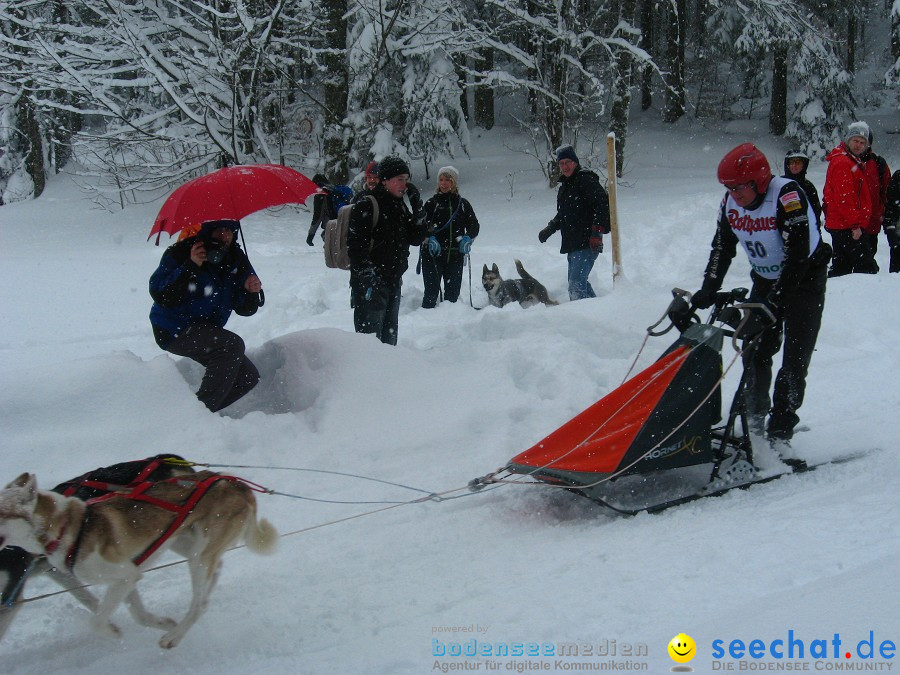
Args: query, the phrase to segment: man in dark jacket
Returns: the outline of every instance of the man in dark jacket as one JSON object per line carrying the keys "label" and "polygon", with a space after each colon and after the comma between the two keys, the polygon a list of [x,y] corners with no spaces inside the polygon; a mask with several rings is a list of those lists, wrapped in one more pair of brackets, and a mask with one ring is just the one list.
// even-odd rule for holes
{"label": "man in dark jacket", "polygon": [[[400,157],[388,156],[379,162],[379,184],[371,192],[379,207],[377,220],[371,198],[365,196],[354,204],[347,233],[347,246],[351,264],[351,288],[355,330],[359,333],[375,333],[383,343],[397,345],[402,276],[408,267],[409,248],[423,243],[427,237],[427,231],[402,199],[407,191],[410,169]],[[414,209],[420,210],[420,206],[415,203],[414,199]]]}
{"label": "man in dark jacket", "polygon": [[[796,182],[785,178],[773,178],[765,155],[751,143],[744,143],[726,154],[718,168],[718,180],[726,187],[702,287],[691,297],[694,307],[705,309],[713,304],[738,247],[747,252],[753,284],[748,301],[760,305],[748,318],[741,337],[756,340],[744,348],[744,364],[746,379],[745,399],[751,427],[757,434],[763,430],[767,413],[770,417],[765,429],[770,441],[784,453],[799,418],[796,413],[803,401],[807,374],[819,331],[824,304],[827,270],[832,250],[822,239],[813,210]],[[771,383],[773,359],[781,347],[784,338],[782,366],[777,375],[770,406],[769,388]]]}
{"label": "man in dark jacket", "polygon": [[890,250],[889,272],[894,273],[900,272],[900,233],[897,228],[900,224],[900,170],[894,172],[887,189],[886,199],[882,225]]}
{"label": "man in dark jacket", "polygon": [[557,214],[539,234],[539,239],[542,244],[556,231],[561,231],[561,242],[560,253],[567,255],[568,267],[568,288],[570,300],[596,297],[588,277],[599,254],[603,248],[602,235],[610,230],[609,200],[597,174],[580,166],[578,158],[571,144],[557,148],[556,154],[561,174],[560,185],[557,197]]}
{"label": "man in dark jacket", "polygon": [[213,412],[223,409],[250,391],[258,382],[259,374],[255,366],[245,355],[245,346],[241,337],[223,328],[233,311],[243,316],[254,315],[260,305],[261,282],[235,238],[241,224],[234,219],[204,222],[198,234],[178,242],[166,250],[157,269],[150,278],[149,289],[154,302],[150,314],[155,340],[161,348],[176,355],[188,357],[207,367],[197,397]]}
{"label": "man in dark jacket", "polygon": [[[326,223],[330,219],[336,218],[337,214],[333,212],[328,194],[323,192],[313,195],[313,214],[306,241],[309,246],[314,246],[314,236],[321,226],[323,238]],[[325,188],[328,184],[328,179],[324,174],[316,173],[312,180],[320,188]]]}

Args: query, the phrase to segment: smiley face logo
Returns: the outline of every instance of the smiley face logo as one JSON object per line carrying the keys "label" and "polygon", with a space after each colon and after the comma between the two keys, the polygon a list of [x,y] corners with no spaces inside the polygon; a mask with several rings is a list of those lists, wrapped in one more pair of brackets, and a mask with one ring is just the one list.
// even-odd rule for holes
{"label": "smiley face logo", "polygon": [[696,653],[696,645],[693,639],[684,633],[680,633],[672,638],[668,645],[668,652],[670,657],[677,663],[686,663],[692,660]]}

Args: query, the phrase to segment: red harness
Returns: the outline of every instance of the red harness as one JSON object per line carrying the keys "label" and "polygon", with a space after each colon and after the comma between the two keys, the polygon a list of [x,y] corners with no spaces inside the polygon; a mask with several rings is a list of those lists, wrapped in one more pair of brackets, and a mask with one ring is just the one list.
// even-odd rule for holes
{"label": "red harness", "polygon": [[[68,497],[74,496],[78,489],[84,487],[99,490],[106,493],[119,492],[136,486],[148,480],[149,477],[166,462],[168,458],[162,458],[158,457],[148,462],[144,468],[126,485],[118,484],[86,478],[80,479],[76,479],[64,490],[63,495]],[[88,500],[88,503],[97,499],[92,500]]]}
{"label": "red harness", "polygon": [[[81,530],[77,538],[68,551],[66,559],[66,566],[70,571],[74,567],[80,546],[81,534],[90,515],[90,506],[114,498],[121,498],[146,502],[152,505],[172,512],[176,514],[171,524],[144,552],[132,559],[133,563],[139,566],[165,543],[180,526],[213,484],[220,480],[245,483],[252,491],[267,492],[266,488],[241,478],[234,476],[217,474],[200,479],[189,474],[170,478],[160,481],[143,480],[153,469],[144,471],[128,486],[121,486],[95,481],[84,481],[82,485],[99,489],[110,490],[107,494],[85,501],[86,507]],[[178,483],[194,483],[194,488],[182,505],[167,501],[145,494],[148,489],[160,483]],[[130,488],[129,493],[121,492]]]}

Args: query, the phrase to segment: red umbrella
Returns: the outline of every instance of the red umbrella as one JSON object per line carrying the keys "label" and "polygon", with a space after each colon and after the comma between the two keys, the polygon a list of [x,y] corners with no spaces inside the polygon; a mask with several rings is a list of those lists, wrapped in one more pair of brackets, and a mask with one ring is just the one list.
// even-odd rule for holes
{"label": "red umbrella", "polygon": [[290,203],[304,203],[309,196],[319,191],[318,185],[298,171],[282,165],[267,164],[226,167],[187,182],[174,191],[160,209],[148,239],[157,233],[157,244],[162,233],[174,234],[186,226],[212,220],[230,219],[239,220],[248,215],[265,208]]}

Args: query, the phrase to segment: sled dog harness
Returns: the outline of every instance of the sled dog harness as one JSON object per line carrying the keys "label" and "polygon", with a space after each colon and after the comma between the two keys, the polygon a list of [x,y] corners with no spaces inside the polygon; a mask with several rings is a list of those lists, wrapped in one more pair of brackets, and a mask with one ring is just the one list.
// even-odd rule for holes
{"label": "sled dog harness", "polygon": [[[132,559],[133,563],[138,566],[142,564],[168,540],[181,525],[212,485],[221,480],[245,483],[252,491],[267,492],[265,488],[240,477],[216,474],[199,480],[190,474],[154,481],[145,479],[165,460],[154,460],[146,469],[142,470],[136,479],[129,484],[124,486],[100,481],[85,480],[81,485],[107,491],[104,495],[85,501],[86,508],[79,533],[66,555],[66,568],[72,571],[76,562],[86,524],[90,517],[90,506],[113,498],[122,498],[137,501],[142,501],[174,513],[175,517],[169,526],[144,552]],[[169,483],[194,484],[193,489],[183,504],[166,501],[146,494],[147,490],[160,483]],[[64,529],[57,539],[46,547],[47,553],[52,553],[57,547],[64,533]],[[76,488],[71,487],[65,492],[74,492]]]}

